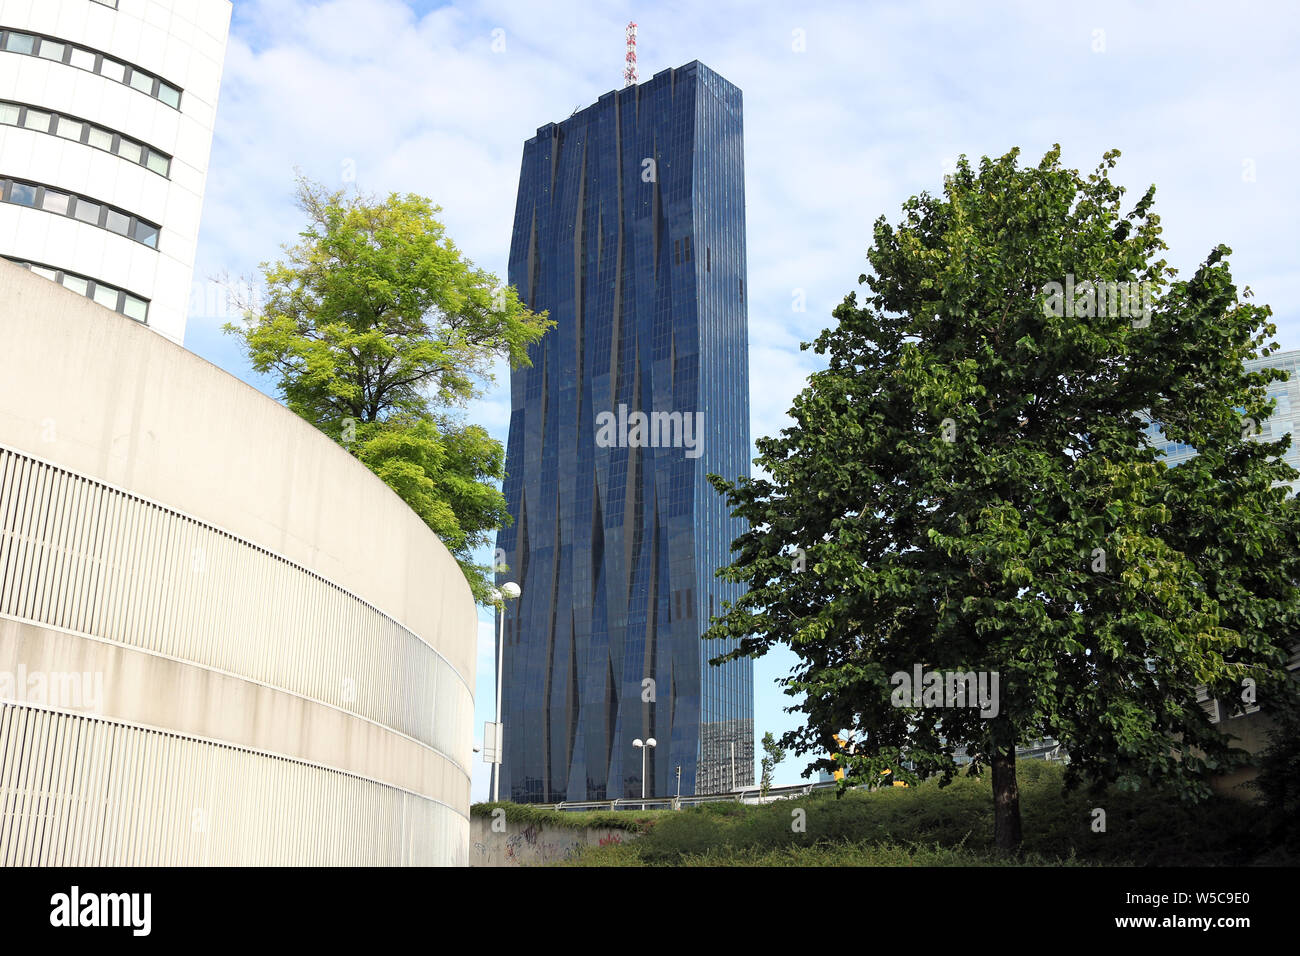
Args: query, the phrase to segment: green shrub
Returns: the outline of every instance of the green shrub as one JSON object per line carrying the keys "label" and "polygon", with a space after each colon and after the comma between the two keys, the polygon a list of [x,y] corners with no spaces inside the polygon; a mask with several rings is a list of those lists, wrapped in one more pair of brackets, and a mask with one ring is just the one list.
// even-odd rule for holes
{"label": "green shrub", "polygon": [[[989,777],[958,776],[946,787],[931,779],[916,787],[847,791],[841,798],[827,791],[761,805],[723,803],[655,814],[640,830],[643,835],[620,846],[584,849],[574,865],[911,865],[1231,865],[1277,859],[1278,849],[1270,842],[1266,809],[1221,795],[1199,805],[1187,805],[1159,790],[1122,791],[1112,788],[1095,797],[1084,790],[1064,791],[1062,765],[1026,760],[1017,766],[1025,841],[1019,856],[1002,855],[992,847],[992,799]],[[1105,810],[1105,832],[1093,832],[1094,808]]]}

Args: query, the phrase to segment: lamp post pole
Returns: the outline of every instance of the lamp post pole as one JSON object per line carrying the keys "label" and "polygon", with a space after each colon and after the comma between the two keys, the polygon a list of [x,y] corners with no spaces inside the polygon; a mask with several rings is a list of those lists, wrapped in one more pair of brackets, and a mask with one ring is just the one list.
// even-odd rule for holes
{"label": "lamp post pole", "polygon": [[506,610],[506,600],[516,600],[521,594],[520,586],[512,582],[506,582],[495,594],[498,609],[497,674],[495,702],[496,746],[497,751],[492,773],[492,802],[497,802],[499,798],[499,780],[502,755],[500,751],[504,736],[501,726],[502,718],[502,684],[504,649],[504,626]]}

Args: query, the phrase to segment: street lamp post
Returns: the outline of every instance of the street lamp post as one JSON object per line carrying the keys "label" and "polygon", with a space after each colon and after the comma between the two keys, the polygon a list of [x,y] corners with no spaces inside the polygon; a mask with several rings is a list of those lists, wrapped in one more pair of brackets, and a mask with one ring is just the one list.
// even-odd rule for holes
{"label": "street lamp post", "polygon": [[499,609],[498,624],[496,691],[496,710],[495,717],[497,741],[498,747],[492,773],[492,801],[497,802],[499,795],[499,780],[501,760],[500,746],[503,742],[504,736],[501,726],[502,718],[502,683],[504,648],[504,625],[506,609],[505,601],[518,599],[521,593],[519,585],[513,582],[506,582],[494,594],[494,600]]}
{"label": "street lamp post", "polygon": [[[644,745],[640,738],[634,739],[633,744],[634,747],[642,750],[642,776],[641,797],[644,802],[646,795],[646,783],[647,761],[648,749],[656,747],[657,741],[652,737],[645,740]],[[646,806],[643,802],[641,808],[644,812]]]}

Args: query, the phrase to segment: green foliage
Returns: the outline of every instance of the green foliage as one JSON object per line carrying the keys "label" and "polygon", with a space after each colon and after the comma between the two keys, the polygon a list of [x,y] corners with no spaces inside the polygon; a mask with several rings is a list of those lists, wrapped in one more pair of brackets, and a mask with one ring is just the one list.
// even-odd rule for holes
{"label": "green foliage", "polygon": [[1280,713],[1269,733],[1269,745],[1260,755],[1258,776],[1248,785],[1261,796],[1272,820],[1274,839],[1289,853],[1300,856],[1300,717],[1293,711]]}
{"label": "green foliage", "polygon": [[[711,481],[752,529],[735,541],[735,561],[719,574],[748,588],[705,635],[740,642],[730,657],[760,656],[776,645],[788,645],[800,660],[785,685],[807,723],[781,740],[800,754],[837,752],[833,734],[848,729],[856,747],[841,756],[851,782],[874,781],[886,767],[911,782],[935,772],[952,777],[955,747],[966,746],[977,768],[1023,741],[1054,736],[1069,750],[1071,784],[1167,785],[1188,800],[1208,798],[1210,777],[1244,762],[1197,704],[1197,687],[1234,697],[1249,677],[1262,700],[1283,701],[1288,638],[1296,633],[1300,552],[1296,501],[1274,484],[1297,476],[1279,457],[1290,441],[1252,441],[1247,433],[1271,411],[1264,387],[1285,372],[1245,373],[1242,361],[1272,351],[1270,309],[1242,301],[1220,245],[1186,282],[1166,265],[1152,186],[1127,212],[1109,175],[1119,153],[1111,151],[1088,177],[1061,166],[1056,147],[1035,167],[1019,167],[1016,151],[973,168],[964,156],[940,195],[908,199],[899,225],[876,221],[865,300],[851,292],[833,314],[839,323],[812,343],[828,362],[793,403],[791,427],[757,442],[761,478]],[[976,708],[892,706],[891,674],[926,669],[999,674],[1000,714],[984,720]],[[1048,290],[1072,281],[1129,283],[1150,293],[1150,320],[1076,299],[1069,311]],[[1199,458],[1169,470],[1143,434],[1149,412],[1171,439],[1196,446]]]}
{"label": "green foliage", "polygon": [[775,768],[785,759],[786,753],[785,749],[781,747],[773,734],[769,731],[765,733],[761,741],[764,755],[761,759],[760,793],[765,797],[772,786],[772,775]]}
{"label": "green foliage", "polygon": [[[619,846],[584,849],[575,865],[983,865],[991,863],[1029,865],[1128,865],[1153,866],[1238,865],[1255,862],[1275,853],[1270,835],[1270,817],[1263,807],[1216,795],[1198,804],[1186,804],[1175,791],[1148,788],[1135,792],[1112,787],[1092,796],[1080,790],[1063,792],[1064,772],[1060,765],[1026,760],[1022,765],[1021,788],[1027,839],[1018,857],[996,853],[992,838],[992,795],[989,779],[960,774],[945,788],[937,777],[914,787],[846,791],[840,799],[827,792],[760,805],[727,804],[733,812],[721,815],[712,804],[663,814],[646,833]],[[1106,809],[1107,831],[1092,832],[1093,808]],[[803,830],[797,833],[791,826],[793,809],[805,810]]]}
{"label": "green foliage", "polygon": [[[917,844],[869,844],[840,843],[803,847],[792,846],[772,849],[746,848],[742,849],[716,848],[684,855],[670,864],[675,867],[864,867],[1006,866],[1078,866],[1089,865],[1072,858],[1052,859],[1029,853],[1018,859],[995,853]],[[636,842],[616,847],[585,848],[576,858],[555,864],[559,866],[615,866],[628,867],[654,865],[642,860]]]}
{"label": "green foliage", "polygon": [[475,564],[470,552],[489,542],[491,532],[510,520],[497,482],[505,475],[503,450],[481,427],[460,423],[451,412],[482,392],[494,361],[504,359],[513,367],[528,364],[527,349],[554,323],[522,306],[515,291],[464,258],[437,217],[441,210],[421,196],[393,194],[384,200],[332,192],[299,177],[298,200],[309,221],[299,244],[285,247],[286,260],[262,266],[265,300],[246,310],[244,325],[227,324],[226,331],[240,337],[255,370],[272,374],[287,406],[354,454],[401,496],[457,557],[479,603],[489,599],[491,569]]}
{"label": "green foliage", "polygon": [[559,811],[547,806],[521,804],[499,801],[474,804],[470,808],[472,817],[491,818],[495,809],[504,809],[507,823],[522,825],[546,825],[576,829],[591,828],[622,829],[632,832],[642,832],[651,829],[657,821],[671,815],[673,811]]}

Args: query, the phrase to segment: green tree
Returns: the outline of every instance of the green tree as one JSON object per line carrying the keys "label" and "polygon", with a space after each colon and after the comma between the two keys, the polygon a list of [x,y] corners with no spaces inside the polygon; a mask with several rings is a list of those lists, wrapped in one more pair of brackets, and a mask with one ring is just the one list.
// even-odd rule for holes
{"label": "green tree", "polygon": [[284,247],[287,259],[261,266],[266,296],[256,303],[246,303],[244,324],[227,323],[225,330],[240,337],[255,370],[272,374],[287,406],[351,452],[402,497],[457,558],[479,603],[488,603],[492,568],[476,564],[471,552],[489,542],[491,532],[510,520],[498,482],[505,475],[502,447],[479,426],[462,422],[454,412],[492,381],[492,363],[503,358],[513,367],[529,364],[527,349],[554,324],[544,314],[532,314],[493,274],[477,268],[455,247],[428,198],[393,194],[385,200],[327,190],[300,175],[297,202],[309,221],[299,243]]}
{"label": "green tree", "polygon": [[762,747],[764,754],[760,762],[761,769],[760,786],[761,795],[765,797],[771,788],[773,780],[772,776],[774,769],[786,758],[786,751],[779,743],[771,731],[765,733],[762,739]]}
{"label": "green tree", "polygon": [[[1220,245],[1186,282],[1166,265],[1152,186],[1125,215],[1111,151],[1087,178],[1060,165],[1058,146],[1036,168],[1017,165],[1018,150],[973,168],[964,156],[939,197],[924,193],[905,202],[902,223],[876,222],[864,303],[849,293],[813,346],[828,361],[794,402],[791,428],[757,442],[764,478],[712,482],[752,529],[735,541],[733,563],[718,574],[749,586],[705,635],[739,639],[733,658],[788,644],[800,661],[784,683],[807,725],[782,737],[798,753],[835,752],[833,734],[847,727],[859,743],[844,759],[849,782],[873,782],[886,767],[903,779],[955,774],[954,749],[967,746],[974,772],[992,768],[996,845],[1015,849],[1022,840],[1014,755],[1017,742],[1055,736],[1070,754],[1068,785],[1165,785],[1188,801],[1208,796],[1208,777],[1244,761],[1197,703],[1197,687],[1232,698],[1251,685],[1264,706],[1294,707],[1295,687],[1285,679],[1286,642],[1295,632],[1299,547],[1295,501],[1274,484],[1297,476],[1279,457],[1289,442],[1251,440],[1271,409],[1264,387],[1284,372],[1246,373],[1242,361],[1271,350],[1271,309],[1241,301]],[[999,676],[997,708],[942,706],[896,693],[915,668]],[[1148,414],[1200,456],[1171,470],[1143,434]],[[1088,281],[1150,294],[1150,312],[1087,295]]]}
{"label": "green tree", "polygon": [[1259,795],[1270,814],[1271,838],[1276,846],[1283,847],[1293,855],[1300,853],[1300,714],[1294,712],[1281,715],[1268,734],[1269,746],[1260,754],[1259,773],[1250,785]]}

